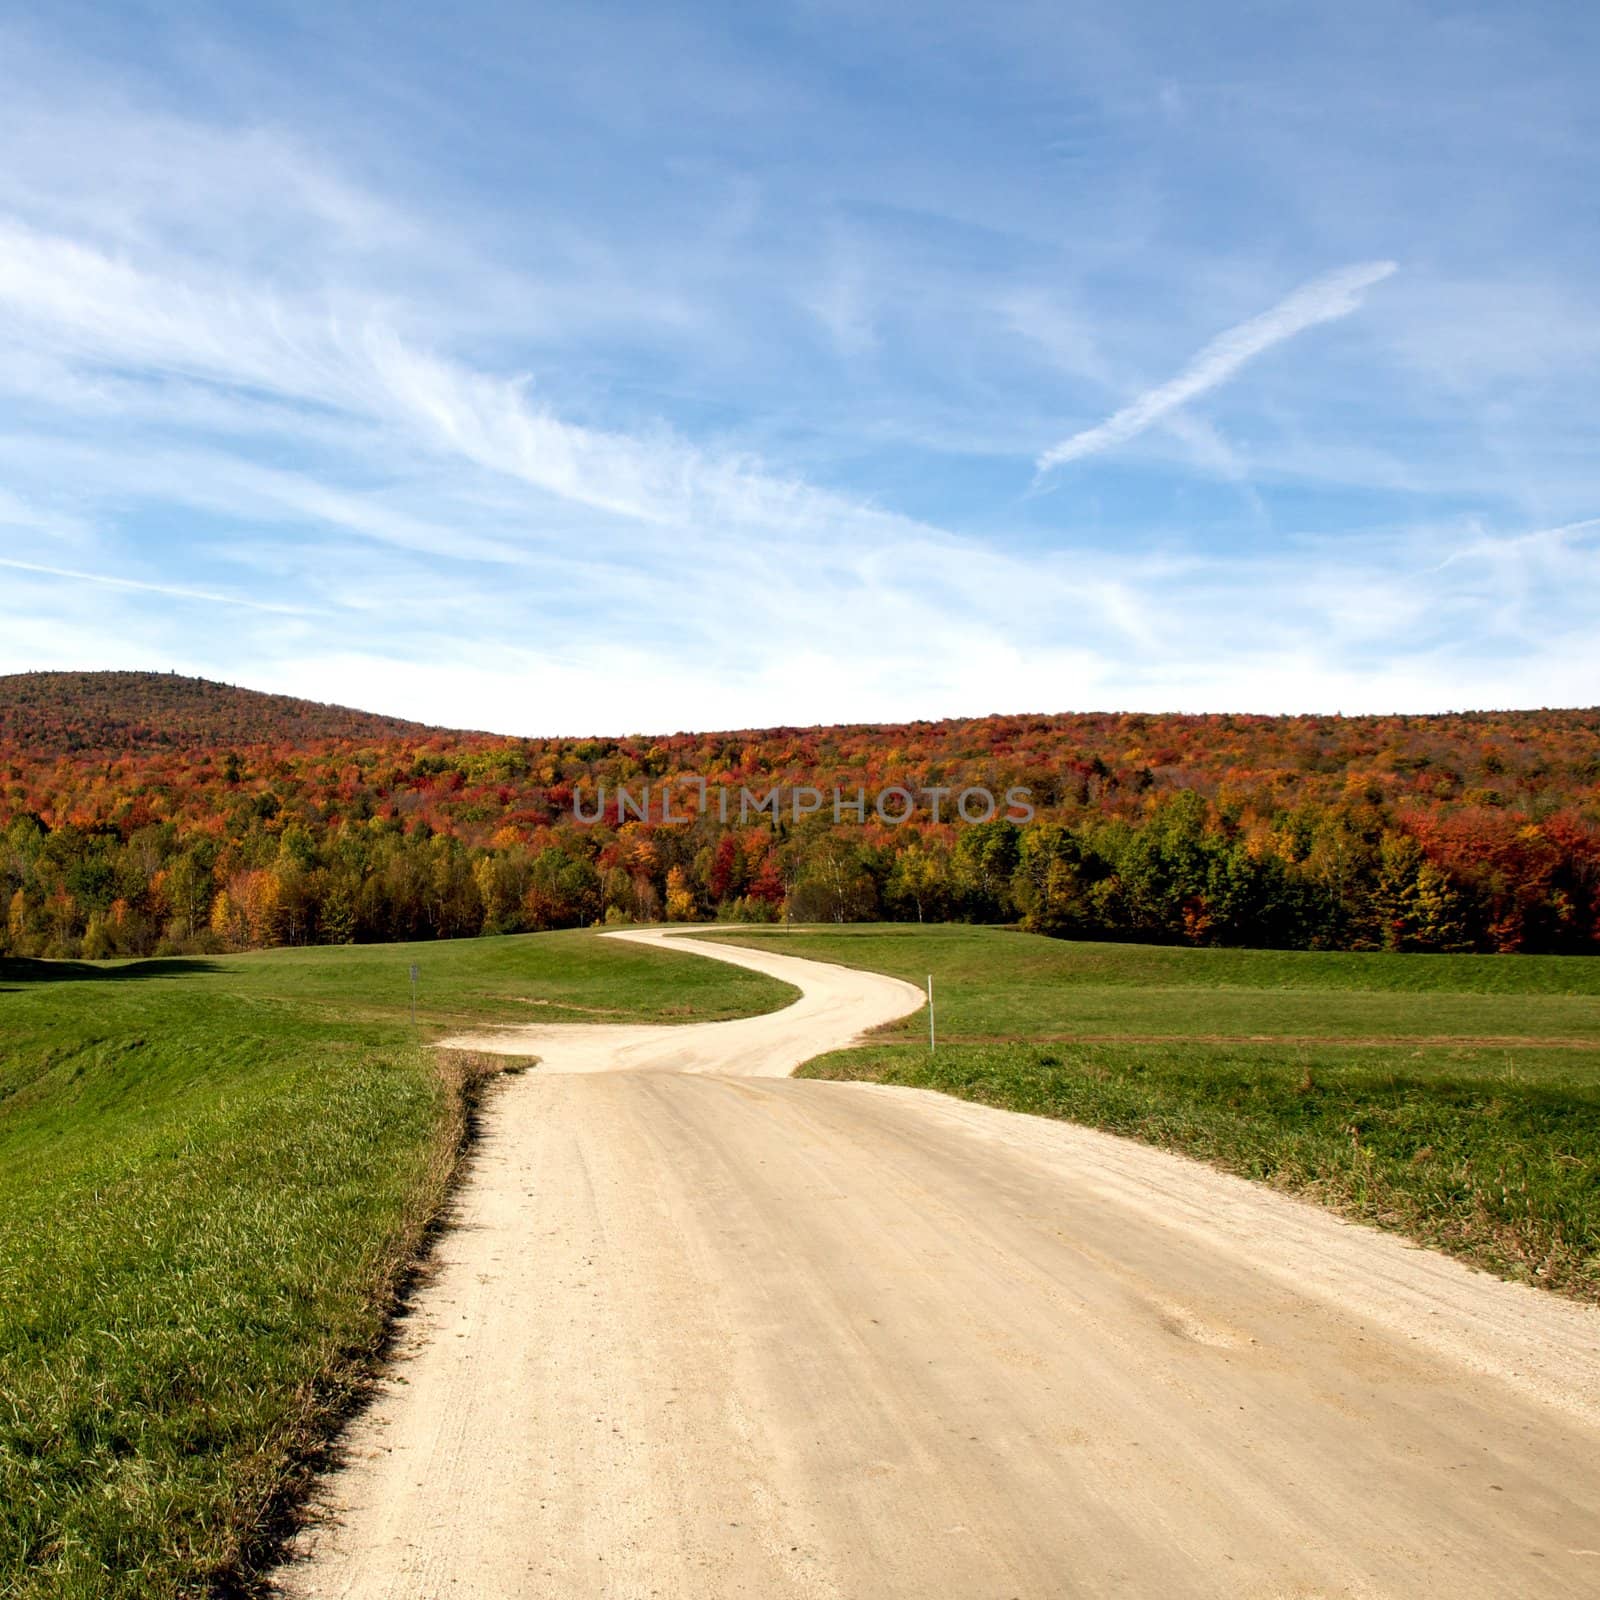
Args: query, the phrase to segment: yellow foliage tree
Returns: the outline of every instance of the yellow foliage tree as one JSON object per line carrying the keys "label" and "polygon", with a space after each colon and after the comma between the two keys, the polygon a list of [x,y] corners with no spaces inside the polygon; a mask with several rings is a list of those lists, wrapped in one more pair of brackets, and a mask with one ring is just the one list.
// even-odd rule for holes
{"label": "yellow foliage tree", "polygon": [[253,947],[264,947],[278,943],[280,900],[280,886],[276,873],[268,867],[247,872],[235,881],[235,902],[242,917],[248,943]]}
{"label": "yellow foliage tree", "polygon": [[210,922],[211,929],[227,946],[236,947],[242,943],[242,919],[237,915],[229,890],[223,889],[218,892],[212,907]]}
{"label": "yellow foliage tree", "polygon": [[669,921],[691,921],[696,913],[695,898],[685,871],[681,866],[673,866],[668,873],[666,883],[666,914]]}

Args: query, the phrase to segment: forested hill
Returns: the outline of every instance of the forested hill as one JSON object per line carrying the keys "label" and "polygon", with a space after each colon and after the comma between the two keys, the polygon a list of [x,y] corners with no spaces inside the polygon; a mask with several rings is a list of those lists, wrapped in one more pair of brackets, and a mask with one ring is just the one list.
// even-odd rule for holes
{"label": "forested hill", "polygon": [[[511,932],[629,918],[1000,920],[1079,937],[1320,948],[1600,952],[1600,709],[1373,717],[1138,714],[1010,715],[938,722],[596,738],[505,737],[448,731],[172,675],[34,673],[0,681],[0,955],[101,956]],[[953,815],[962,792],[1027,790],[1028,808]],[[827,803],[834,793],[869,796],[853,814]],[[743,795],[782,800],[744,815]]]}
{"label": "forested hill", "polygon": [[787,782],[830,771],[900,763],[960,764],[997,757],[1025,765],[1049,789],[1062,780],[1125,774],[1142,787],[1251,785],[1263,778],[1295,794],[1356,773],[1416,775],[1425,795],[1463,786],[1572,796],[1589,793],[1600,774],[1600,708],[1377,716],[1132,713],[1027,714],[895,724],[753,729],[608,738],[508,739],[169,673],[129,671],[31,672],[0,676],[0,755],[31,757],[272,748],[287,756],[314,744],[438,746],[440,741],[460,740],[465,750],[512,744],[581,762],[586,776],[614,781],[662,773],[662,753],[677,772],[782,773]]}
{"label": "forested hill", "polygon": [[0,676],[0,748],[24,749],[33,754],[116,753],[197,747],[279,745],[295,749],[322,740],[377,740],[424,736],[441,731],[401,719],[169,673],[109,671],[91,672],[39,672]]}

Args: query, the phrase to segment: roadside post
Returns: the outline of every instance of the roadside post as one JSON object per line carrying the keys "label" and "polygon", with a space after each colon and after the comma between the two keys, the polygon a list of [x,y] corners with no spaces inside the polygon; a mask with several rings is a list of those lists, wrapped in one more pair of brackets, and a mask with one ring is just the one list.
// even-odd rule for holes
{"label": "roadside post", "polygon": [[930,1054],[934,1053],[936,1047],[935,1028],[935,1011],[933,977],[930,972],[927,979]]}

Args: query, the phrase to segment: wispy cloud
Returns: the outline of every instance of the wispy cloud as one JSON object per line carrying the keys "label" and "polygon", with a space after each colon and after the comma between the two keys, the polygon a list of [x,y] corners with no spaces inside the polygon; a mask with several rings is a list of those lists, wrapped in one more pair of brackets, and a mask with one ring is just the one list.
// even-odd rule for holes
{"label": "wispy cloud", "polygon": [[95,573],[0,557],[0,567],[23,572],[128,591],[152,594],[181,600],[238,607],[254,611],[293,616],[304,616],[314,614],[307,608],[293,605],[256,601],[228,594]]}
{"label": "wispy cloud", "polygon": [[1364,291],[1397,271],[1397,264],[1389,260],[1356,264],[1319,277],[1302,286],[1266,312],[1224,332],[1206,345],[1178,375],[1141,395],[1099,425],[1073,435],[1040,455],[1036,466],[1041,475],[1062,464],[1110,449],[1127,442],[1172,412],[1232,378],[1250,360],[1308,328],[1346,316],[1360,306]]}
{"label": "wispy cloud", "polygon": [[[208,22],[203,94],[190,30],[122,30],[94,60],[42,11],[31,55],[0,43],[0,556],[0,666],[168,665],[455,723],[543,733],[888,719],[1029,707],[1384,708],[1594,697],[1600,556],[1587,536],[1528,543],[1521,534],[1592,514],[1599,489],[1589,401],[1600,325],[1580,159],[1561,167],[1587,77],[1569,70],[1570,105],[1539,87],[1500,120],[1448,216],[1425,202],[1444,187],[1434,152],[1486,134],[1477,89],[1505,77],[1505,50],[1490,42],[1458,117],[1431,92],[1424,140],[1397,85],[1440,62],[1438,38],[1398,26],[1359,120],[1324,113],[1371,64],[1338,56],[1339,21],[1316,23],[1316,52],[1263,64],[1228,32],[1145,27],[1136,0],[1063,43],[1061,23],[972,17],[947,0],[927,53],[882,17],[853,28],[858,71],[803,7],[781,47],[714,26],[692,2],[625,47],[596,8],[570,7],[531,57],[491,6],[427,36],[375,26],[366,0],[306,31],[240,30],[222,12]],[[1378,252],[1406,261],[1352,363],[1346,339],[1303,340],[1265,394],[1239,381],[1225,416],[1199,399],[1275,343],[1352,310],[1393,267]],[[1049,451],[1040,470],[1147,431],[1129,471],[1060,496],[1021,494],[1063,415],[1103,423]],[[1355,261],[1222,336],[1161,384],[1216,329],[1335,262]],[[1494,151],[1531,129],[1550,144],[1529,186]],[[1288,80],[1298,97],[1240,138],[1240,117]],[[1039,166],[1039,108],[1064,103],[1063,140]],[[1182,61],[1144,60],[1146,38],[1182,36]],[[1166,84],[1181,118],[1152,117],[1152,86]],[[1474,279],[1451,290],[1439,262],[1470,261]]]}

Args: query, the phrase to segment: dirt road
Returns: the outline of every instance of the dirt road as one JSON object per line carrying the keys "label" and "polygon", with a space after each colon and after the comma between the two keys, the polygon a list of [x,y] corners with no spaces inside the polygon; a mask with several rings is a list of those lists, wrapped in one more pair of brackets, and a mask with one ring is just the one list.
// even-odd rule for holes
{"label": "dirt road", "polygon": [[[618,1054],[632,1067],[716,1063],[724,1076],[653,1070],[599,1072],[589,1046],[542,1040],[548,1066],[509,1081],[490,1107],[485,1138],[391,1382],[359,1424],[282,1588],[296,1596],[415,1599],[609,1596],[990,1600],[1066,1596],[1591,1596],[1600,1592],[1600,1314],[1501,1282],[1187,1161],[1096,1133],[897,1089],[745,1076],[794,1064],[793,1015],[627,1035]],[[736,959],[801,985],[831,1020],[808,1054],[850,1033],[849,974],[742,950]],[[862,1017],[913,1003],[903,987],[863,993]]]}
{"label": "dirt road", "polygon": [[501,1027],[455,1037],[444,1042],[458,1048],[539,1057],[544,1073],[582,1073],[645,1070],[784,1077],[805,1061],[852,1043],[866,1030],[910,1014],[925,1002],[921,990],[896,978],[724,944],[689,943],[664,930],[644,929],[614,932],[606,937],[660,947],[669,944],[716,957],[724,962],[785,979],[802,991],[795,1002],[776,1012],[721,1023],[683,1026],[554,1023]]}

